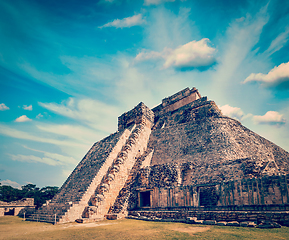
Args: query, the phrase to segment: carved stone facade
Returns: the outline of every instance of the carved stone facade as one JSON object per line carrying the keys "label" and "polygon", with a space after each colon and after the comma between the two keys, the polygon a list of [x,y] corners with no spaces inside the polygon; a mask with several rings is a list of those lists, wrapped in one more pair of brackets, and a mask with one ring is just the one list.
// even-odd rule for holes
{"label": "carved stone facade", "polygon": [[34,199],[32,198],[23,198],[23,199],[16,201],[10,202],[6,202],[0,201],[0,216],[11,215],[12,215],[16,216],[20,214],[20,216],[23,211],[33,211],[35,208],[34,203]]}
{"label": "carved stone facade", "polygon": [[[272,211],[273,207],[279,211],[285,211],[289,203],[288,193],[289,153],[241,125],[238,121],[223,115],[215,103],[200,95],[196,88],[191,89],[187,88],[163,100],[161,104],[151,110],[142,103],[118,117],[118,131],[104,139],[94,144],[63,185],[58,193],[47,206],[43,206],[37,213],[32,216],[31,220],[36,218],[41,221],[62,223],[74,221],[84,222],[101,220],[105,218],[115,219],[139,212],[145,215],[155,211],[185,211],[185,216],[190,216],[189,211],[196,213],[201,209],[232,211],[232,206],[256,211],[256,207],[266,207]],[[289,216],[281,212],[278,216]]]}

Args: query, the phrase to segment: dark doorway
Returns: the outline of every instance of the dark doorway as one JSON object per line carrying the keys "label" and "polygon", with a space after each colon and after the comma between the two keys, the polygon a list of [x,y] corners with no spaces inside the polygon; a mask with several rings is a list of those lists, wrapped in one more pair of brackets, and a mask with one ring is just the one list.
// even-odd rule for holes
{"label": "dark doorway", "polygon": [[150,195],[150,191],[143,191],[145,192],[140,192],[140,207],[149,207],[151,206]]}
{"label": "dark doorway", "polygon": [[210,186],[206,187],[200,187],[199,192],[199,205],[202,206],[216,206],[218,202],[219,196],[217,195],[215,186]]}
{"label": "dark doorway", "polygon": [[15,208],[8,208],[10,209],[6,209],[4,213],[4,215],[13,215],[14,217],[15,212]]}

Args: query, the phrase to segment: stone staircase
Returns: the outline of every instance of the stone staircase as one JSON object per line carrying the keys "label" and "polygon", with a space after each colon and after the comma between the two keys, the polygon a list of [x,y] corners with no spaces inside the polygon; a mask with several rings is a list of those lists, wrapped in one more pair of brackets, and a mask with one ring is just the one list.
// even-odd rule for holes
{"label": "stone staircase", "polygon": [[[129,129],[125,129],[120,136],[115,135],[111,140],[101,144],[99,143],[93,146],[84,159],[76,168],[60,190],[60,192],[53,198],[51,202],[41,208],[35,213],[30,216],[27,220],[34,221],[41,221],[53,223],[62,223],[74,221],[76,219],[92,220],[103,219],[110,209],[127,179],[130,171],[134,165],[137,158],[143,154],[146,149],[147,144],[150,134],[151,128],[145,126],[145,123],[141,123]],[[115,142],[115,138],[119,139],[114,147],[108,155],[103,149],[108,149],[103,145],[111,145]],[[102,166],[97,168],[94,163],[98,159],[98,165],[102,164]],[[103,155],[106,160],[102,161]],[[96,177],[92,177],[94,173]]]}
{"label": "stone staircase", "polygon": [[57,195],[48,204],[43,206],[30,216],[27,220],[34,221],[41,221],[55,223],[61,223],[74,221],[75,219],[80,218],[83,211],[93,193],[115,158],[131,133],[131,129],[125,129],[125,130],[115,133],[95,144],[93,146],[75,169],[67,180],[63,185]]}
{"label": "stone staircase", "polygon": [[83,222],[88,220],[86,219],[100,219],[107,215],[107,214],[114,204],[120,192],[126,183],[131,171],[137,160],[146,150],[147,145],[151,131],[151,126],[147,126],[145,122],[140,122],[142,123],[137,124],[121,150],[99,185],[98,186],[94,194],[91,198],[88,205],[85,209],[82,215]]}
{"label": "stone staircase", "polygon": [[153,112],[142,103],[135,107],[135,108],[119,117],[118,130],[117,132],[94,144],[63,185],[56,196],[47,204],[43,206],[27,219],[31,221],[41,221],[53,223],[61,223],[72,222],[78,219],[79,222],[103,219],[113,205],[121,190],[124,186],[137,159],[145,153],[151,132],[154,116]]}
{"label": "stone staircase", "polygon": [[137,184],[138,171],[142,168],[150,165],[151,157],[152,159],[153,150],[152,148],[148,148],[137,160],[132,169],[124,186],[119,193],[115,201],[113,206],[109,209],[109,211],[107,215],[108,216],[113,219],[116,219],[121,218],[127,215],[127,210],[129,205],[133,203],[137,202],[137,193],[135,192],[135,188]]}

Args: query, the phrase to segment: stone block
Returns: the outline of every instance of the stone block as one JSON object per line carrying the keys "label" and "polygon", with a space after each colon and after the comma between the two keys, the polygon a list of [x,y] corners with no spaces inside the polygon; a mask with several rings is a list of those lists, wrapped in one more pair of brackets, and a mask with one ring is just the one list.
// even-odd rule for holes
{"label": "stone block", "polygon": [[195,223],[198,224],[203,224],[204,220],[195,220]]}
{"label": "stone block", "polygon": [[203,223],[205,225],[216,225],[217,224],[216,220],[204,220]]}
{"label": "stone block", "polygon": [[240,223],[236,221],[230,221],[232,222],[228,222],[227,225],[228,226],[234,226],[239,227],[240,225]]}
{"label": "stone block", "polygon": [[256,226],[256,228],[281,228],[281,225],[275,222],[269,221],[262,221],[261,223]]}
{"label": "stone block", "polygon": [[249,222],[247,227],[256,227],[258,225],[254,222]]}
{"label": "stone block", "polygon": [[219,223],[218,221],[216,225],[221,226],[226,226],[227,224],[228,223],[224,221],[220,221]]}

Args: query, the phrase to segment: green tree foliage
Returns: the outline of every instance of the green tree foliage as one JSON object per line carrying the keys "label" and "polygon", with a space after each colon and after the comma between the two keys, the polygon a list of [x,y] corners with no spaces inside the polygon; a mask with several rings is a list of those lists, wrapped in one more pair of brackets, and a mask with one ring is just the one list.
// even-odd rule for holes
{"label": "green tree foliage", "polygon": [[13,187],[4,185],[4,186],[0,185],[0,201],[10,202],[19,200],[23,198],[34,198],[34,202],[37,208],[41,207],[46,201],[52,199],[54,196],[58,191],[58,187],[55,187],[47,186],[40,189],[33,184],[28,184],[21,187],[21,190]]}
{"label": "green tree foliage", "polygon": [[22,198],[22,194],[21,190],[14,188],[10,186],[3,185],[0,185],[0,200],[3,201],[7,202],[16,201]]}

